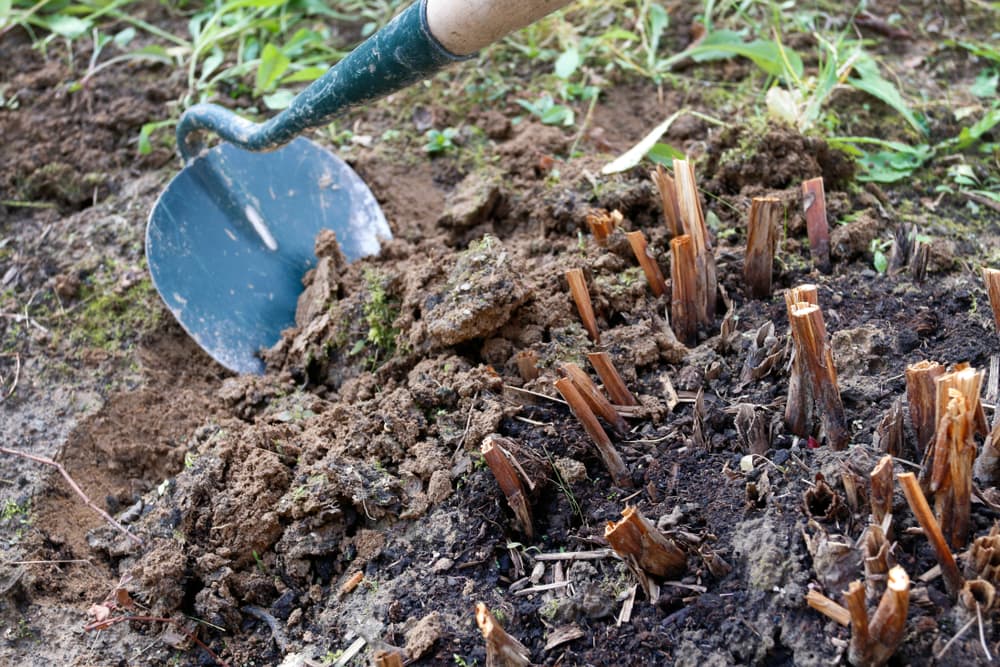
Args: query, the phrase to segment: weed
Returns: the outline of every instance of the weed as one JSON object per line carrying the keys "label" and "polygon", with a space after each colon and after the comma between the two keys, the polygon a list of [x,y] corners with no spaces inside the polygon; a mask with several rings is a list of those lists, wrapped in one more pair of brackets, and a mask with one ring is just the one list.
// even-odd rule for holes
{"label": "weed", "polygon": [[475,658],[470,662],[463,657],[456,653],[457,654],[453,654],[453,660],[455,664],[459,667],[472,667],[477,666],[478,662]]}
{"label": "weed", "polygon": [[869,246],[869,249],[873,256],[873,266],[879,274],[885,274],[888,268],[889,262],[887,255],[885,253],[891,246],[893,242],[882,239],[872,239]]}
{"label": "weed", "polygon": [[458,136],[458,130],[450,127],[441,131],[434,129],[428,130],[425,134],[426,143],[423,148],[425,152],[433,155],[446,153],[455,150],[456,146],[453,140]]}
{"label": "weed", "polygon": [[363,314],[368,330],[366,337],[356,342],[350,351],[350,355],[356,355],[369,348],[367,362],[373,369],[393,355],[397,348],[397,338],[401,331],[392,325],[399,313],[399,307],[397,301],[389,296],[385,288],[383,275],[375,269],[365,269],[364,279],[368,292],[363,308]]}
{"label": "weed", "polygon": [[254,560],[259,571],[264,574],[268,574],[268,571],[261,557],[256,550],[252,550],[252,556]]}
{"label": "weed", "polygon": [[545,94],[533,103],[523,99],[516,100],[519,105],[528,111],[545,125],[553,125],[572,126],[575,122],[575,114],[572,108],[555,102],[551,95]]}

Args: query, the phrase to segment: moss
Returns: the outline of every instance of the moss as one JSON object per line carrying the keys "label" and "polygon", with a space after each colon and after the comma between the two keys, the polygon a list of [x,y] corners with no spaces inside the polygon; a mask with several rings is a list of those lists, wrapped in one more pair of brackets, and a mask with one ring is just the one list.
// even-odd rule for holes
{"label": "moss", "polygon": [[146,276],[123,290],[112,285],[113,271],[96,273],[81,289],[82,306],[69,334],[69,340],[72,344],[98,348],[112,353],[129,349],[144,335],[155,329],[161,322],[164,312],[150,278]]}

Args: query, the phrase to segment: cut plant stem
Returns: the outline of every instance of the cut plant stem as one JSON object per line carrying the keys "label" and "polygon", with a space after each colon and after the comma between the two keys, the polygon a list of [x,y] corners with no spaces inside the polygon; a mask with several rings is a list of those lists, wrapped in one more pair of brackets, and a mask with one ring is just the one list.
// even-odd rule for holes
{"label": "cut plant stem", "polygon": [[620,434],[626,433],[628,428],[624,420],[611,403],[604,395],[586,372],[574,363],[568,362],[560,365],[560,371],[572,381],[592,410]]}
{"label": "cut plant stem", "polygon": [[612,402],[619,406],[636,406],[638,402],[627,388],[607,352],[597,352],[595,353],[588,353],[587,357],[600,378]]}
{"label": "cut plant stem", "polygon": [[926,360],[922,360],[906,367],[904,374],[906,385],[907,398],[911,419],[917,437],[917,453],[922,460],[928,450],[929,445],[933,442],[936,425],[935,413],[936,409],[936,379],[945,374],[945,367],[937,362]]}
{"label": "cut plant stem", "polygon": [[983,374],[972,368],[966,368],[941,376],[937,382],[937,414],[939,415],[932,458],[929,488],[934,495],[936,516],[951,547],[955,549],[962,549],[967,541],[971,510],[972,470],[977,448],[974,437],[976,416]]}
{"label": "cut plant stem", "polygon": [[582,269],[575,268],[566,271],[565,276],[569,285],[570,291],[584,326],[594,343],[599,343],[600,339],[595,316],[585,278]]}
{"label": "cut plant stem", "polygon": [[603,247],[607,245],[607,240],[616,228],[622,222],[623,218],[622,214],[617,210],[610,213],[606,210],[602,209],[595,209],[586,214],[586,220],[598,245]]}
{"label": "cut plant stem", "polygon": [[375,667],[403,667],[403,662],[401,654],[397,651],[392,651],[380,650],[375,655]]}
{"label": "cut plant stem", "polygon": [[615,484],[623,488],[631,488],[634,484],[620,455],[613,446],[607,434],[599,422],[596,416],[570,378],[562,378],[555,382],[555,387],[567,402],[571,410],[584,427],[597,448],[599,453]]}
{"label": "cut plant stem", "polygon": [[520,376],[526,382],[536,379],[539,375],[539,370],[537,366],[538,356],[535,351],[529,349],[525,349],[519,351],[515,356],[515,361],[517,365]]}
{"label": "cut plant stem", "polygon": [[636,576],[648,599],[654,602],[659,598],[659,580],[677,578],[686,571],[687,558],[685,553],[671,540],[665,536],[633,506],[629,506],[622,512],[622,519],[616,523],[609,521],[606,526],[604,535],[610,545],[626,563]]}
{"label": "cut plant stem", "polygon": [[892,514],[893,487],[893,458],[889,455],[884,455],[870,473],[871,489],[871,495],[870,500],[873,524],[881,525],[886,515]]}
{"label": "cut plant stem", "polygon": [[[799,352],[793,345],[788,392],[785,409],[785,422],[791,432],[801,437],[808,437],[811,433],[814,400],[810,382],[808,378],[808,372]],[[786,308],[789,321],[791,323],[793,306],[798,303],[807,303],[818,305],[818,288],[811,284],[804,284],[785,291]]]}
{"label": "cut plant stem", "polygon": [[884,590],[886,578],[890,569],[889,556],[889,543],[881,526],[877,524],[870,524],[866,531],[863,542],[864,567],[866,588],[870,597],[874,597]]}
{"label": "cut plant stem", "polygon": [[904,636],[908,610],[910,583],[909,577],[902,567],[896,566],[889,571],[887,587],[882,596],[879,604],[871,619],[869,629],[873,642],[871,657],[875,665],[885,664],[896,651]]}
{"label": "cut plant stem", "polygon": [[998,333],[1000,333],[1000,270],[984,268],[982,272],[991,307],[994,317],[995,326]]}
{"label": "cut plant stem", "polygon": [[858,581],[852,581],[849,585],[848,590],[845,594],[846,605],[850,615],[851,634],[848,652],[848,659],[851,664],[861,667],[867,667],[871,662],[870,656],[871,652],[871,640],[864,586]]}
{"label": "cut plant stem", "polygon": [[689,235],[680,235],[670,241],[672,259],[671,264],[671,324],[678,339],[688,346],[697,343],[697,328],[699,321],[699,296],[698,281],[699,277],[696,265],[695,249],[692,239]]}
{"label": "cut plant stem", "polygon": [[828,225],[824,186],[822,176],[802,182],[803,202],[803,210],[807,224],[807,233],[810,244],[810,252],[814,266],[825,274],[831,272],[829,227]]}
{"label": "cut plant stem", "polygon": [[821,613],[841,625],[848,626],[851,619],[849,611],[841,605],[815,590],[810,590],[805,596],[808,606]]}
{"label": "cut plant stem", "polygon": [[476,622],[486,642],[486,666],[491,667],[525,667],[531,664],[530,657],[530,651],[519,641],[507,633],[499,624],[496,619],[484,603],[480,602],[476,604]]}
{"label": "cut plant stem", "polygon": [[642,231],[635,231],[625,234],[644,273],[651,290],[656,297],[662,296],[666,291],[666,285],[661,271],[648,247],[648,243]]}
{"label": "cut plant stem", "polygon": [[673,160],[674,170],[675,188],[682,221],[683,233],[691,236],[694,247],[695,264],[697,273],[698,303],[697,317],[707,327],[713,326],[717,299],[717,278],[715,261],[708,232],[703,215],[693,167],[687,160]]}
{"label": "cut plant stem", "polygon": [[656,170],[651,173],[651,178],[660,193],[665,222],[670,236],[675,237],[683,233],[681,217],[674,180],[661,165],[657,165]]}
{"label": "cut plant stem", "polygon": [[834,450],[841,450],[847,447],[850,436],[846,424],[846,420],[837,382],[836,370],[833,363],[832,350],[828,343],[822,313],[818,305],[801,302],[792,306],[791,326],[796,356],[801,356],[801,361],[808,371],[811,382],[812,393],[820,408],[821,434]]}
{"label": "cut plant stem", "polygon": [[756,298],[768,298],[771,292],[773,266],[779,223],[783,213],[781,200],[770,197],[752,198],[748,222],[748,231],[744,265],[744,277],[749,293]]}
{"label": "cut plant stem", "polygon": [[940,567],[947,591],[956,599],[958,594],[962,587],[963,579],[959,571],[953,555],[945,540],[940,528],[913,473],[900,473],[897,477],[906,498],[907,502],[935,552],[936,557]]}
{"label": "cut plant stem", "polygon": [[531,511],[527,496],[517,472],[507,456],[509,448],[505,449],[503,445],[505,439],[495,435],[488,435],[481,444],[481,452],[514,514],[519,529],[529,539],[533,538],[533,524]]}

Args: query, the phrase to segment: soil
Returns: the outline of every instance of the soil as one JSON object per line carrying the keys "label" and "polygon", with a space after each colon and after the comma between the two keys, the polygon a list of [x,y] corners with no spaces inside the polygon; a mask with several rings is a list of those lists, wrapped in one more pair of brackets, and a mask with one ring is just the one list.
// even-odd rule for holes
{"label": "soil", "polygon": [[[607,82],[585,132],[541,125],[512,102],[455,108],[431,89],[415,89],[354,113],[345,124],[368,138],[399,128],[403,138],[339,148],[381,203],[394,235],[376,257],[345,264],[328,236],[317,240],[318,267],[306,275],[295,326],[264,356],[267,374],[236,377],[206,356],[172,320],[145,276],[143,226],[155,198],[179,167],[166,146],[139,158],[134,137],[181,93],[176,73],[138,63],[105,70],[82,91],[69,92],[84,57],[35,51],[22,33],[0,35],[0,87],[17,102],[0,109],[0,132],[8,148],[0,168],[0,441],[5,447],[57,461],[92,501],[123,524],[133,538],[102,520],[51,466],[8,454],[1,473],[0,660],[16,665],[331,664],[353,645],[362,647],[353,664],[370,663],[378,650],[399,650],[412,665],[486,664],[488,657],[472,611],[482,601],[538,664],[845,665],[850,632],[805,605],[810,589],[840,601],[849,582],[864,578],[857,542],[868,524],[868,474],[882,454],[877,428],[906,390],[903,368],[923,358],[986,369],[997,353],[996,333],[977,267],[995,258],[1000,215],[935,192],[947,165],[919,180],[882,188],[859,185],[850,159],[819,138],[776,125],[743,124],[722,130],[693,116],[675,124],[666,139],[693,157],[712,221],[719,283],[727,298],[692,347],[678,344],[668,325],[669,297],[652,296],[623,233],[642,229],[661,268],[669,267],[668,234],[647,165],[611,177],[599,169],[682,104],[714,115],[713,89],[749,72],[732,64],[698,67],[700,80],[675,90],[626,76]],[[890,664],[988,664],[983,649],[1000,654],[998,612],[984,609],[982,624],[945,646],[977,614],[948,596],[941,578],[922,577],[937,561],[898,490],[892,555],[914,580],[904,640]],[[785,289],[817,284],[850,431],[850,448],[834,452],[821,437],[797,438],[782,423],[789,381]],[[927,5],[906,18],[908,39],[871,34],[884,61],[918,82],[917,89],[962,91],[978,72],[964,52],[932,46],[942,38],[983,35],[981,9]],[[638,403],[624,433],[609,432],[631,475],[632,489],[614,485],[597,450],[552,385],[563,362],[589,368],[586,352],[607,351]],[[649,600],[624,562],[606,551],[605,525],[633,505],[687,553],[686,572]],[[751,196],[777,195],[787,207],[770,299],[750,299],[743,283],[744,222]],[[531,482],[532,537],[520,530],[478,448],[491,433],[505,436]],[[905,268],[882,275],[873,268],[870,244],[911,226],[933,238],[927,276],[918,282]],[[832,229],[832,273],[812,269],[799,183],[823,176]],[[563,278],[571,267],[585,270],[601,341],[589,340]],[[426,123],[463,125],[458,150],[432,159],[419,149]],[[623,225],[601,247],[591,236],[585,218],[595,207],[622,212]],[[990,486],[972,508],[973,535],[985,536],[1000,516]],[[931,102],[925,110],[935,132],[954,132],[948,104]],[[897,470],[920,463],[908,417]],[[857,134],[878,132],[850,113],[850,95],[836,100]],[[676,16],[670,44],[682,48],[690,21]],[[84,631],[103,614],[136,619]],[[536,357],[538,377],[525,379],[518,364]],[[629,620],[616,620],[631,593],[636,600]],[[593,551],[594,559],[555,556]]]}

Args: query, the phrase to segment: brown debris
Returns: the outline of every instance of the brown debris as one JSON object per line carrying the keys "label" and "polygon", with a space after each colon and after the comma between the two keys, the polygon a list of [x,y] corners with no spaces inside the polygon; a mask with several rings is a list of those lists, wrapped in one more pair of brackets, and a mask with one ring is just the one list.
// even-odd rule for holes
{"label": "brown debris", "polygon": [[809,239],[811,256],[814,266],[824,273],[830,273],[831,269],[830,256],[830,237],[823,180],[821,176],[802,182],[803,202],[803,210],[807,223],[807,234]]}
{"label": "brown debris", "polygon": [[[802,356],[793,344],[790,369],[788,393],[785,409],[785,422],[791,432],[801,437],[808,437],[811,433],[812,419],[814,403],[811,383],[808,378],[808,371]],[[818,305],[818,291],[816,285],[804,284],[788,290],[785,294],[786,308],[789,320],[791,323],[793,307],[799,303],[808,303]],[[794,336],[790,331],[790,335],[794,340]]]}
{"label": "brown debris", "polygon": [[903,451],[904,437],[903,402],[901,398],[897,398],[886,412],[876,429],[873,438],[873,444],[876,450],[897,457],[902,456]]}
{"label": "brown debris", "polygon": [[565,275],[573,299],[576,305],[584,326],[593,341],[599,343],[600,337],[592,304],[584,275],[582,269],[575,268],[566,271]]}
{"label": "brown debris", "polygon": [[946,588],[953,597],[957,596],[962,587],[963,579],[959,571],[953,555],[945,540],[940,527],[935,519],[914,475],[908,472],[898,474],[898,479],[908,503],[917,520],[934,550],[943,575]]}
{"label": "brown debris", "polygon": [[519,373],[522,379],[526,382],[536,379],[539,375],[539,370],[537,365],[538,359],[538,355],[534,350],[524,349],[516,353],[515,358]]}
{"label": "brown debris", "polygon": [[555,387],[567,402],[571,410],[587,431],[598,450],[604,463],[616,485],[623,488],[631,488],[634,484],[620,455],[613,446],[607,434],[601,426],[597,418],[573,382],[568,378],[562,378],[555,382]]}
{"label": "brown debris", "polygon": [[476,622],[486,642],[486,667],[525,667],[531,664],[530,651],[519,641],[507,633],[499,624],[493,615],[484,603],[480,602],[476,604]]}
{"label": "brown debris", "polygon": [[486,437],[481,446],[481,452],[514,514],[519,530],[529,539],[533,538],[533,524],[531,510],[525,490],[515,469],[508,457],[512,455],[504,448],[505,438],[494,434]]}
{"label": "brown debris", "polygon": [[744,263],[744,277],[750,296],[763,299],[770,296],[774,258],[780,220],[783,214],[783,207],[780,199],[768,197],[758,197],[752,199],[748,222],[748,232]]}
{"label": "brown debris", "polygon": [[744,383],[764,377],[773,369],[779,365],[784,357],[785,349],[781,342],[775,335],[775,330],[773,322],[768,321],[759,328],[751,341],[740,377],[740,381]]}
{"label": "brown debris", "polygon": [[870,473],[871,489],[870,500],[873,524],[881,525],[887,515],[892,515],[893,491],[893,460],[891,455],[884,455]]}
{"label": "brown debris", "polygon": [[841,625],[846,626],[850,624],[851,617],[847,609],[816,590],[810,589],[805,597],[808,606],[824,615],[828,618]]}
{"label": "brown debris", "polygon": [[374,661],[375,667],[403,667],[403,662],[402,655],[397,651],[379,650],[374,657]]}
{"label": "brown debris", "polygon": [[595,353],[588,353],[588,359],[598,374],[612,402],[619,406],[636,406],[638,402],[629,390],[606,352],[599,352]]}
{"label": "brown debris", "polygon": [[967,557],[965,571],[967,576],[971,578],[980,578],[995,584],[1000,583],[1000,525],[995,523],[988,535],[980,536],[974,540]]}
{"label": "brown debris", "polygon": [[681,575],[686,569],[686,554],[671,540],[665,536],[633,506],[628,506],[622,513],[622,519],[616,523],[609,521],[606,526],[604,535],[610,545],[632,570],[650,601],[656,601],[659,596],[659,580],[675,578]]}
{"label": "brown debris", "polygon": [[[845,449],[850,438],[837,381],[837,376],[821,310],[818,305],[807,302],[799,302],[789,305],[792,338],[795,345],[795,357],[807,371],[811,392],[820,410],[820,436],[835,450]],[[793,405],[793,401],[800,403],[805,399],[801,394],[792,395],[793,388],[790,382],[786,416],[789,412],[797,418],[808,413],[808,409],[800,405]],[[801,391],[801,380],[796,390]]]}
{"label": "brown debris", "polygon": [[865,582],[869,597],[875,597],[884,590],[886,579],[891,566],[889,552],[889,543],[881,526],[874,524],[869,525],[862,542],[862,547],[864,560]]}
{"label": "brown debris", "polygon": [[770,447],[771,441],[769,423],[766,411],[755,405],[748,403],[740,403],[735,406],[734,426],[741,445],[741,449],[752,454],[763,456]]}
{"label": "brown debris", "polygon": [[661,271],[648,247],[648,242],[642,231],[635,231],[625,234],[644,273],[651,290],[656,297],[662,296],[666,291],[666,284]]}
{"label": "brown debris", "polygon": [[811,518],[833,521],[844,518],[846,514],[846,508],[840,496],[825,480],[822,474],[817,473],[815,483],[803,493],[803,503],[806,514]]}
{"label": "brown debris", "polygon": [[865,589],[859,581],[851,582],[845,595],[851,619],[851,638],[848,651],[848,659],[851,664],[860,667],[875,667],[885,664],[897,649],[903,638],[908,610],[910,582],[908,576],[903,568],[896,566],[889,573],[887,586],[875,611],[869,620],[865,597]]}

